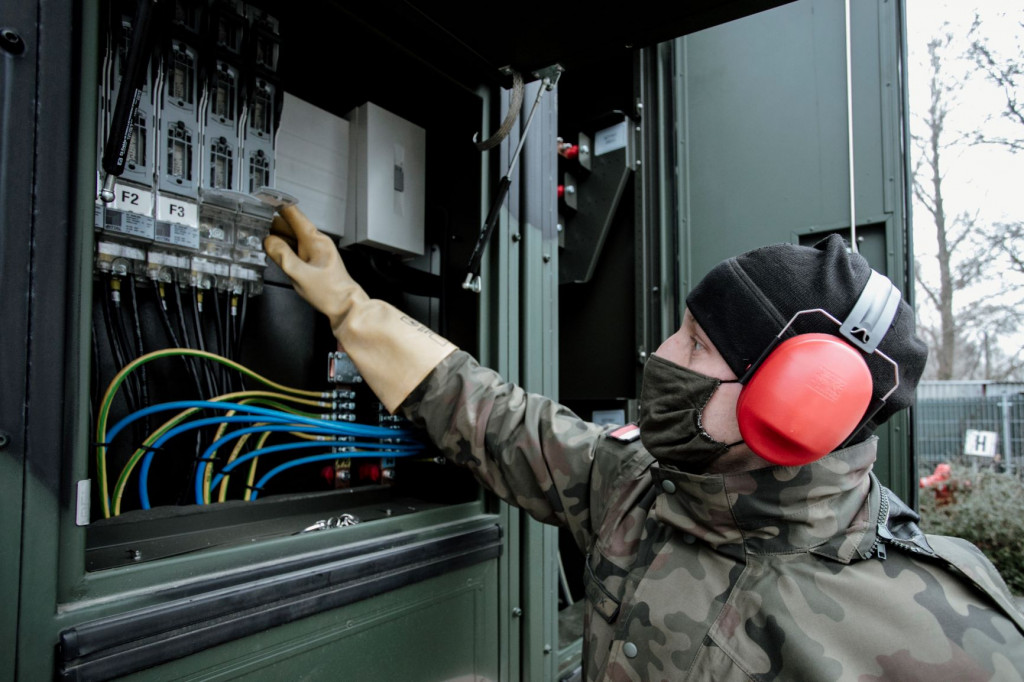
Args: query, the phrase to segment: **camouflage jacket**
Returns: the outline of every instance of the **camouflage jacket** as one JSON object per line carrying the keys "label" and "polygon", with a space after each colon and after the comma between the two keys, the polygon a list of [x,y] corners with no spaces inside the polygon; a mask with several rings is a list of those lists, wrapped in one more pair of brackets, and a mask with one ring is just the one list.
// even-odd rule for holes
{"label": "camouflage jacket", "polygon": [[408,398],[402,408],[451,459],[471,468],[488,488],[541,521],[566,526],[586,556],[585,677],[589,680],[929,680],[1021,680],[1024,673],[1024,621],[997,572],[976,548],[960,539],[921,535],[909,520],[913,514],[873,478],[874,438],[803,467],[772,467],[731,475],[689,475],[659,465],[636,440],[625,442],[609,437],[609,430],[584,421],[556,402],[521,390],[460,352],[448,357]]}

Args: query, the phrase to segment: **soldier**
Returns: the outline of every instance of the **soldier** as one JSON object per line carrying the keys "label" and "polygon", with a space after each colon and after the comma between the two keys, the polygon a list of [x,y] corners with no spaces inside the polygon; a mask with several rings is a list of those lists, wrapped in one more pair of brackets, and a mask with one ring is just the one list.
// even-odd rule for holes
{"label": "soldier", "polygon": [[[871,430],[911,403],[927,352],[915,334],[912,310],[897,295],[878,350],[898,366],[898,386],[886,361],[869,363],[871,410],[853,426],[850,441],[824,457],[800,459],[800,465],[772,465],[745,442],[736,413],[744,376],[798,311],[822,309],[843,320],[872,279],[870,267],[834,236],[813,248],[785,244],[761,248],[721,263],[689,294],[682,327],[660,347],[645,366],[639,427],[601,427],[584,421],[554,401],[519,389],[387,303],[370,299],[346,272],[336,246],[292,206],[274,218],[275,235],[266,240],[266,252],[290,276],[298,293],[329,318],[333,332],[385,406],[418,424],[450,459],[470,468],[488,489],[542,521],[567,527],[586,556],[585,677],[589,680],[839,680],[1021,680],[1024,669],[1024,622],[999,574],[974,546],[954,538],[921,535],[915,514],[872,474],[877,441]],[[777,453],[783,461],[802,447],[799,435]],[[816,330],[839,338],[838,328],[826,319],[815,321]],[[824,381],[815,390],[830,392],[837,382]]]}

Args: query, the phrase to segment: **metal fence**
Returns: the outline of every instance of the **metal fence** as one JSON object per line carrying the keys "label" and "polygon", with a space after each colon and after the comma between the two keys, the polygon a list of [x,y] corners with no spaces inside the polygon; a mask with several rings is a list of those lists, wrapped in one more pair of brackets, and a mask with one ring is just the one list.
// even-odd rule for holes
{"label": "metal fence", "polygon": [[954,381],[923,381],[918,388],[915,415],[915,451],[920,470],[930,472],[939,462],[958,462],[973,466],[990,466],[992,458],[965,454],[968,430],[996,433],[996,449],[1002,456],[1007,472],[1020,473],[1024,468],[1024,383],[1014,382]]}

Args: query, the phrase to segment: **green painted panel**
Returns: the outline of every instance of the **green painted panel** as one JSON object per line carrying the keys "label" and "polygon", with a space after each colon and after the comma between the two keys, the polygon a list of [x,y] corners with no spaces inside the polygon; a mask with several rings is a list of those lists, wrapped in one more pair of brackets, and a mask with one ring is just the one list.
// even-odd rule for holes
{"label": "green painted panel", "polygon": [[[684,109],[686,173],[686,215],[691,245],[689,275],[692,284],[723,258],[774,241],[790,241],[792,231],[812,227],[849,225],[849,184],[843,3],[836,0],[803,0],[678,40],[686,88]],[[900,120],[881,104],[899,77],[887,56],[896,45],[880,45],[880,2],[853,3],[851,26],[857,209],[858,221],[887,213],[886,188],[890,183],[891,136],[882,134]],[[893,73],[883,73],[882,61]]]}
{"label": "green painted panel", "polygon": [[498,679],[497,595],[493,587],[497,577],[497,560],[493,560],[395,591],[201,652],[184,659],[126,677],[131,680],[282,680],[358,680],[362,682],[425,681],[465,677],[469,679]]}
{"label": "green painted panel", "polygon": [[0,599],[5,606],[0,611],[0,675],[0,679],[13,679],[16,664],[14,643],[17,639],[18,625],[18,590],[20,582],[21,526],[22,475],[23,469],[19,460],[4,454],[0,459],[0,537],[3,541],[2,558],[0,562]]}
{"label": "green painted panel", "polygon": [[[677,108],[677,152],[682,160],[679,180],[682,295],[722,259],[773,242],[813,243],[823,233],[850,230],[850,200],[844,4],[841,0],[802,0],[674,41],[676,70],[682,84],[674,93]],[[852,3],[850,20],[856,223],[867,239],[860,244],[871,264],[909,294],[913,283],[907,224],[905,160],[899,147],[904,115],[900,66],[901,2],[876,0]],[[907,417],[902,414],[882,429],[877,474],[901,496],[912,500],[914,479]]]}
{"label": "green painted panel", "polygon": [[[522,162],[522,191],[519,204],[522,234],[520,336],[522,346],[521,363],[521,383],[525,389],[553,397],[558,397],[558,295],[557,170],[556,142],[557,132],[557,97],[549,95],[541,100],[524,146]],[[554,680],[557,667],[557,570],[558,532],[556,528],[538,523],[523,512],[520,516],[521,540],[519,557],[523,615],[522,620],[521,679]],[[527,87],[523,103],[532,106],[540,83]]]}

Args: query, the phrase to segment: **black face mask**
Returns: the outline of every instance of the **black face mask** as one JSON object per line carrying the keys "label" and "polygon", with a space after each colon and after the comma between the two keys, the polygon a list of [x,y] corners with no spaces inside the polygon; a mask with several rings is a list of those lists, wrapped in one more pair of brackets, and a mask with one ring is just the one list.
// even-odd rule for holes
{"label": "black face mask", "polygon": [[658,460],[682,471],[696,473],[706,471],[709,465],[732,447],[743,442],[728,444],[717,441],[704,430],[702,423],[702,411],[719,386],[724,383],[739,383],[738,380],[726,381],[698,373],[653,354],[644,366],[639,423],[641,440],[646,449]]}

